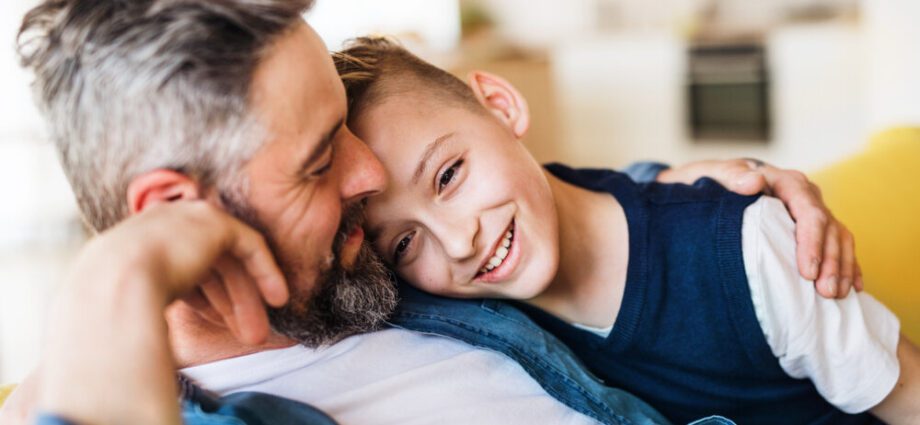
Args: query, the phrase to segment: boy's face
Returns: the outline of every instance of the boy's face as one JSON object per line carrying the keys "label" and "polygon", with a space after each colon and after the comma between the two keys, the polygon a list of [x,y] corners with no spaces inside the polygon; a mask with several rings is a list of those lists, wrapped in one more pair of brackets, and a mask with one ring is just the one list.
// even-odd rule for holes
{"label": "boy's face", "polygon": [[384,165],[391,183],[385,192],[368,200],[367,226],[375,247],[400,276],[427,292],[453,297],[497,297],[527,299],[539,294],[555,276],[558,262],[558,235],[556,211],[544,171],[519,141],[507,118],[484,109],[477,111],[433,99],[421,89],[411,93],[392,96],[351,119],[352,128],[372,149]]}

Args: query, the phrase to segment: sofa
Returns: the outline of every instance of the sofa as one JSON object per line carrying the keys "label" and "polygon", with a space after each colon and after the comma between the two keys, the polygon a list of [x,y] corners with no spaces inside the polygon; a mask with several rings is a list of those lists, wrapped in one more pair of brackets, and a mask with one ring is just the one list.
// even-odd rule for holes
{"label": "sofa", "polygon": [[861,153],[809,176],[821,187],[826,202],[839,220],[846,224],[856,237],[856,255],[862,269],[867,290],[896,313],[901,320],[902,332],[916,343],[920,343],[920,127],[905,127],[887,130],[874,136]]}

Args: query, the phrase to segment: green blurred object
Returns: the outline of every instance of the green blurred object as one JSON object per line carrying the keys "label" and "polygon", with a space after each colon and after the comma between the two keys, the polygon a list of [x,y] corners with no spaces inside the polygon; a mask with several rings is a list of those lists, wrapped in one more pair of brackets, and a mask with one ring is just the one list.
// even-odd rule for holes
{"label": "green blurred object", "polygon": [[486,9],[476,1],[471,1],[467,0],[461,2],[460,11],[461,29],[463,37],[480,31],[489,29],[494,26],[494,21]]}

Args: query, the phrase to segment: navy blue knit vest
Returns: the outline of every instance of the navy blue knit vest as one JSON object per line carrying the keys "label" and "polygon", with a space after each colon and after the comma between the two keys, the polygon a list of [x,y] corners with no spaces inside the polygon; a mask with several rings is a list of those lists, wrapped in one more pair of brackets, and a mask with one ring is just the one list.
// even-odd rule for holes
{"label": "navy blue knit vest", "polygon": [[608,170],[576,170],[555,164],[546,167],[556,176],[575,185],[596,191],[611,193],[622,204],[629,225],[629,260],[624,298],[613,329],[606,339],[579,329],[540,310],[523,304],[521,308],[537,322],[567,344],[593,373],[611,385],[632,392],[678,424],[713,414],[726,416],[741,424],[846,424],[880,423],[870,415],[847,415],[823,400],[809,380],[793,379],[785,374],[768,346],[753,309],[743,263],[741,237],[743,212],[757,197],[732,194],[710,179],[702,179],[694,185],[635,184],[624,175]]}

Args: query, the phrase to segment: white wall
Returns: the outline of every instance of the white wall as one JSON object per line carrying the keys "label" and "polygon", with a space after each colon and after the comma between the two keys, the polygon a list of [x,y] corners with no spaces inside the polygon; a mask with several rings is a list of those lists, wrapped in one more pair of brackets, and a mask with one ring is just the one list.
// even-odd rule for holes
{"label": "white wall", "polygon": [[353,37],[370,34],[391,34],[398,35],[408,41],[441,52],[454,49],[460,41],[460,25],[459,0],[390,0],[386,1],[372,0],[320,0],[306,15],[308,21],[323,38],[330,50],[339,50],[343,42]]}
{"label": "white wall", "polygon": [[920,126],[920,0],[864,0],[863,24],[866,32],[865,48],[867,72],[867,89],[869,110],[868,119],[870,128],[878,129],[893,125],[909,123]]}
{"label": "white wall", "polygon": [[31,77],[18,66],[18,60],[12,47],[21,18],[36,0],[4,0],[0,5],[0,114],[0,383],[20,380],[35,363],[39,355],[42,320],[54,288],[67,261],[82,237],[73,196],[57,162],[52,146],[47,143],[39,115],[32,101],[28,83]]}
{"label": "white wall", "polygon": [[860,31],[857,27],[841,24],[782,28],[767,39],[772,86],[774,137],[768,144],[735,141],[694,143],[688,138],[685,99],[686,43],[670,32],[642,32],[604,36],[562,44],[552,54],[564,148],[564,160],[583,165],[618,166],[635,160],[653,158],[675,163],[704,158],[757,157],[784,166],[809,170],[834,162],[857,150],[867,134],[864,88],[865,83]]}

